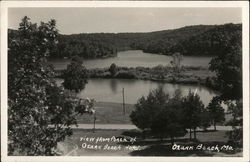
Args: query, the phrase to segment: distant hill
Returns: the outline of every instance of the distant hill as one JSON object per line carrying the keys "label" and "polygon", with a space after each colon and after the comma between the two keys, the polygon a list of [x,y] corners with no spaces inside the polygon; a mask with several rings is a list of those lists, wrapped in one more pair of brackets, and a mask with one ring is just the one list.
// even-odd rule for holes
{"label": "distant hill", "polygon": [[[129,50],[143,50],[144,52],[161,54],[166,55],[170,55],[175,52],[179,52],[184,55],[194,55],[198,56],[217,55],[221,52],[223,52],[221,46],[223,43],[223,41],[241,41],[242,25],[240,24],[226,24],[222,25],[199,25],[183,27],[178,29],[166,30],[153,32],[143,33],[100,33],[86,34],[58,35],[59,43],[57,48],[51,57],[57,58],[70,57],[74,55],[78,55],[85,58],[97,58],[115,56],[118,51]],[[11,37],[16,33],[12,30],[8,30]]]}

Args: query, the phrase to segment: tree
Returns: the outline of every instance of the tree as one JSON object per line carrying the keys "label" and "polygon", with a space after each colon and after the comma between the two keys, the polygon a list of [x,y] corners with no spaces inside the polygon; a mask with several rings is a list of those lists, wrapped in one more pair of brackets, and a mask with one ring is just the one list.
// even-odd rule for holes
{"label": "tree", "polygon": [[146,130],[150,130],[152,128],[152,124],[155,119],[157,114],[161,108],[162,107],[166,104],[169,98],[169,96],[168,95],[164,93],[163,88],[159,88],[152,91],[150,91],[150,92],[146,98],[143,96],[138,100],[136,105],[135,106],[135,110],[132,111],[130,115],[131,121],[139,128],[144,131]]}
{"label": "tree", "polygon": [[242,146],[243,144],[243,109],[242,100],[237,100],[234,102],[226,102],[226,103],[228,106],[228,112],[232,114],[233,115],[233,119],[230,120],[227,124],[232,126],[233,128],[233,130],[229,132],[229,142],[231,142],[237,146]]}
{"label": "tree", "polygon": [[183,120],[183,100],[181,94],[179,90],[176,91],[173,97],[169,97],[169,95],[164,92],[162,87],[158,87],[160,88],[154,90],[150,92],[147,98],[143,97],[139,99],[136,105],[136,109],[131,113],[130,117],[133,123],[134,124],[145,132],[145,130],[149,130],[152,134],[160,138],[161,140],[166,137],[170,137],[172,145],[174,142],[174,137],[182,136],[186,134],[185,126]]}
{"label": "tree", "polygon": [[53,68],[47,63],[46,59],[58,42],[57,39],[58,32],[56,28],[56,21],[52,20],[47,23],[41,22],[40,27],[35,24],[31,23],[28,17],[25,16],[22,21],[15,37],[9,37],[8,50],[8,155],[54,155],[58,152],[56,150],[57,142],[61,141],[68,135],[72,134],[70,127],[71,124],[76,124],[76,114],[79,114],[76,110],[77,105],[74,99],[70,98],[62,89],[58,88],[53,78],[54,74]]}
{"label": "tree", "polygon": [[220,41],[218,42],[220,45],[220,54],[212,59],[210,63],[210,70],[215,72],[217,77],[216,81],[222,94],[219,97],[225,101],[228,100],[242,99],[242,59],[241,34],[237,34],[232,37],[230,37],[226,35],[220,35],[218,36]]}
{"label": "tree", "polygon": [[64,80],[63,85],[66,89],[73,90],[77,93],[78,92],[85,88],[85,84],[87,83],[87,71],[85,67],[83,65],[82,67],[82,62],[80,57],[76,56],[74,56],[73,58],[72,56],[71,62],[67,67],[67,68],[65,71],[63,76]]}
{"label": "tree", "polygon": [[[242,118],[242,104],[238,104],[234,105],[234,103],[242,103],[242,30],[240,25],[240,30],[233,30],[229,31],[235,35],[230,34],[222,35],[217,35],[217,41],[220,47],[219,53],[216,57],[211,60],[209,69],[216,73],[216,81],[219,89],[221,93],[220,98],[223,101],[227,103],[229,111],[234,116],[238,118]],[[242,125],[239,125],[239,128],[232,125],[233,129],[230,133],[234,135],[230,135],[230,141],[238,141],[238,145],[242,145]],[[239,121],[235,118],[234,122],[230,123],[238,122]],[[235,133],[237,136],[237,138],[234,137]]]}
{"label": "tree", "polygon": [[214,96],[207,107],[209,114],[209,116],[213,124],[214,128],[215,131],[216,129],[216,123],[225,121],[225,115],[223,107],[221,105],[221,101],[217,95],[215,98]]}
{"label": "tree", "polygon": [[196,129],[201,126],[201,115],[199,115],[203,112],[204,108],[204,105],[200,99],[199,95],[195,94],[194,93],[190,91],[188,95],[185,97],[184,98],[183,104],[184,110],[184,119],[183,121],[185,125],[185,127],[190,129],[190,141],[192,138],[192,128],[194,132],[194,139],[196,139]]}
{"label": "tree", "polygon": [[200,127],[203,128],[203,129],[205,132],[210,125],[211,125],[211,121],[209,113],[207,109],[202,109],[202,111],[200,115],[201,123]]}
{"label": "tree", "polygon": [[115,63],[112,63],[110,66],[109,70],[112,76],[116,76],[115,75],[117,72],[117,67]]}
{"label": "tree", "polygon": [[182,98],[179,92],[179,90],[177,90],[172,98],[170,98],[166,104],[162,106],[162,107],[158,112],[154,120],[151,127],[152,133],[161,137],[161,139],[165,137],[170,137],[172,145],[173,143],[174,145],[174,137],[183,136],[186,134],[186,130],[184,125],[182,121],[183,121],[183,105]]}
{"label": "tree", "polygon": [[171,63],[173,67],[175,72],[179,73],[180,71],[180,67],[181,63],[180,65],[182,58],[183,60],[183,56],[178,52],[177,52],[172,55],[173,60],[169,63]]}

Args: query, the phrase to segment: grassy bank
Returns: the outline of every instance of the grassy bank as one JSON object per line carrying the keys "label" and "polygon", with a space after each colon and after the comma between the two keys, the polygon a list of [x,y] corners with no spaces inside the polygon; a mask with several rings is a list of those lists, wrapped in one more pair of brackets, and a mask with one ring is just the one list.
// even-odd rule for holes
{"label": "grassy bank", "polygon": [[[125,114],[124,116],[123,109],[123,105],[120,103],[101,102],[97,102],[96,104],[95,102],[96,118],[96,123],[103,124],[132,124],[132,123],[129,116],[131,112],[134,108],[134,105],[132,104],[125,104]],[[89,114],[84,114],[82,115],[77,117],[77,120],[79,124],[86,124],[93,123],[93,120],[94,116]]]}
{"label": "grassy bank", "polygon": [[[208,67],[204,67],[198,66],[199,67],[191,66],[183,66],[180,71],[179,73],[176,73],[172,67],[171,67],[159,65],[157,66],[152,68],[146,67],[129,67],[131,68],[125,67],[118,67],[117,66],[115,75],[111,75],[109,68],[100,68],[88,69],[87,71],[89,78],[107,78],[128,79],[134,79],[149,80],[166,82],[171,83],[192,84],[200,84],[205,85],[209,87],[213,86],[213,78],[216,74],[210,71],[209,71]],[[56,77],[62,77],[63,74],[63,70],[57,70],[56,73]]]}
{"label": "grassy bank", "polygon": [[91,78],[108,78],[129,79],[135,79],[150,80],[167,82],[172,83],[194,84],[200,83],[201,84],[207,84],[208,80],[208,78],[212,78],[216,75],[210,71],[207,67],[187,67],[189,66],[182,67],[179,73],[175,72],[173,68],[171,67],[159,65],[153,68],[143,67],[130,68],[126,67],[117,67],[117,71],[115,75],[112,76],[108,68],[98,69],[89,69],[88,71],[90,79]]}

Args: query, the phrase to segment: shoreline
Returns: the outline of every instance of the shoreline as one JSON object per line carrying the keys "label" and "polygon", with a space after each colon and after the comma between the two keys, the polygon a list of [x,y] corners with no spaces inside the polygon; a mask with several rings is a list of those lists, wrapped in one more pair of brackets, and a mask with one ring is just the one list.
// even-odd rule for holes
{"label": "shoreline", "polygon": [[[210,71],[208,67],[194,66],[182,66],[180,70],[180,72],[176,73],[173,67],[159,65],[151,68],[147,67],[116,67],[116,73],[112,75],[108,67],[104,68],[99,68],[87,69],[88,78],[109,79],[130,79],[147,80],[161,82],[165,83],[186,84],[199,84],[211,89],[215,90],[219,90],[216,87],[214,79],[215,77],[215,73]],[[64,70],[55,70],[55,78],[63,78],[63,74]]]}

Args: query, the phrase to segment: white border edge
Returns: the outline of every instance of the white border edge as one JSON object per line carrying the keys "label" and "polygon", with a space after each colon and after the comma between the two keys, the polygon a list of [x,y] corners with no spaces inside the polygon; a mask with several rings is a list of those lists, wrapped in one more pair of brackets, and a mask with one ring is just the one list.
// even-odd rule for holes
{"label": "white border edge", "polygon": [[[153,4],[149,1],[97,1],[72,1],[74,2],[66,1],[61,2],[57,1],[2,1],[1,4],[1,102],[1,124],[1,134],[1,153],[2,161],[6,162],[13,161],[52,161],[78,161],[87,160],[91,162],[96,161],[102,161],[107,162],[111,160],[118,161],[145,161],[146,159],[150,159],[150,161],[163,161],[167,160],[176,161],[189,161],[200,160],[204,162],[217,161],[225,162],[229,160],[238,161],[249,161],[249,141],[249,119],[249,99],[249,22],[248,24],[249,16],[249,11],[248,2],[236,1],[182,1],[174,2],[154,1]],[[19,156],[13,157],[7,156],[7,145],[2,144],[4,140],[7,144],[7,119],[6,121],[7,110],[7,54],[6,56],[7,50],[7,22],[8,18],[7,17],[9,7],[242,7],[243,11],[243,17],[242,15],[243,25],[243,67],[245,67],[243,70],[243,97],[244,115],[243,113],[244,121],[243,128],[244,132],[243,137],[244,137],[243,152],[243,157],[195,157],[151,157],[115,157],[99,156],[95,157],[91,156],[79,157],[31,157]]]}

